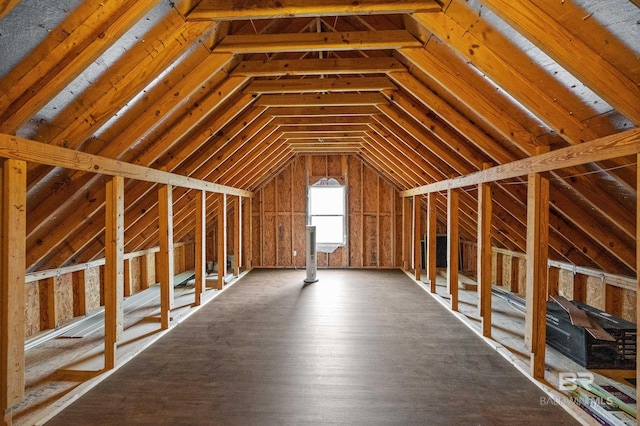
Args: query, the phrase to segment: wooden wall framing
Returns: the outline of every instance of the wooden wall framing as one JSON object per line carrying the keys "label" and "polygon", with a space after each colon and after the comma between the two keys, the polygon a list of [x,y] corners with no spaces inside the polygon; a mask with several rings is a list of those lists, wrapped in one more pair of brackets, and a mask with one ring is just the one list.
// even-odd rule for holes
{"label": "wooden wall framing", "polygon": [[332,253],[318,253],[318,267],[340,268],[345,267],[370,268],[386,268],[402,266],[402,239],[395,236],[402,233],[400,219],[402,212],[398,191],[356,155],[298,155],[281,169],[276,176],[263,186],[252,200],[252,240],[262,242],[253,246],[253,267],[305,268],[305,228],[307,220],[307,181],[315,181],[321,177],[332,177],[347,185],[348,234],[346,246],[339,247]]}

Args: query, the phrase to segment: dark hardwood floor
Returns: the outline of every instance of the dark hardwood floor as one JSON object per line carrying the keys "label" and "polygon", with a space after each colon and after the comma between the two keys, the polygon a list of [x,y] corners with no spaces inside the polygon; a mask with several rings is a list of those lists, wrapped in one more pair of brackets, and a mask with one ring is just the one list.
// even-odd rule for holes
{"label": "dark hardwood floor", "polygon": [[340,424],[505,425],[576,424],[575,420],[558,406],[549,405],[547,396],[400,271],[319,270],[319,282],[303,287],[304,271],[283,270],[255,270],[200,310],[47,423],[53,425],[237,424],[241,425]]}

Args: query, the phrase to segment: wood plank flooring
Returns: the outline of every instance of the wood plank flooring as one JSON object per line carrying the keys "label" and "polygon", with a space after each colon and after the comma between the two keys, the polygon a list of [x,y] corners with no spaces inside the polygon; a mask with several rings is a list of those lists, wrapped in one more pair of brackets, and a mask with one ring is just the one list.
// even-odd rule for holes
{"label": "wood plank flooring", "polygon": [[576,424],[575,420],[559,407],[543,403],[548,397],[400,271],[319,270],[319,282],[303,287],[304,271],[283,270],[255,270],[246,276],[47,423],[53,425],[156,424],[260,424],[427,424],[431,425]]}

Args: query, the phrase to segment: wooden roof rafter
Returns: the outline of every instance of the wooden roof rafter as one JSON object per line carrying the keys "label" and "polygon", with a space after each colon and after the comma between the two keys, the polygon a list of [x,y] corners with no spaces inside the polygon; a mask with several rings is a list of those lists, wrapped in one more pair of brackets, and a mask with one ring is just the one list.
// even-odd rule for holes
{"label": "wooden roof rafter", "polygon": [[386,14],[424,12],[436,12],[441,10],[441,6],[434,0],[420,1],[404,0],[406,1],[373,0],[355,3],[349,0],[334,0],[319,2],[311,0],[285,0],[274,4],[266,0],[259,1],[249,7],[241,8],[231,0],[204,0],[197,4],[187,15],[189,20],[245,20],[285,18],[329,16],[336,16],[356,14]]}

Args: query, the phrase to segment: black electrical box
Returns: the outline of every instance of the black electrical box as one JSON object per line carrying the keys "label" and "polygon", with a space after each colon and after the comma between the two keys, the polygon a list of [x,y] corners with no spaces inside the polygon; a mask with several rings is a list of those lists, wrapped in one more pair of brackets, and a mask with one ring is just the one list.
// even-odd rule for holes
{"label": "black electrical box", "polygon": [[584,327],[573,325],[569,315],[559,304],[550,300],[547,304],[547,313],[546,340],[547,344],[584,367],[590,369],[636,369],[636,324],[611,315],[598,309],[576,301],[570,302],[587,313],[590,319],[598,324],[613,337],[613,341],[595,339]]}

